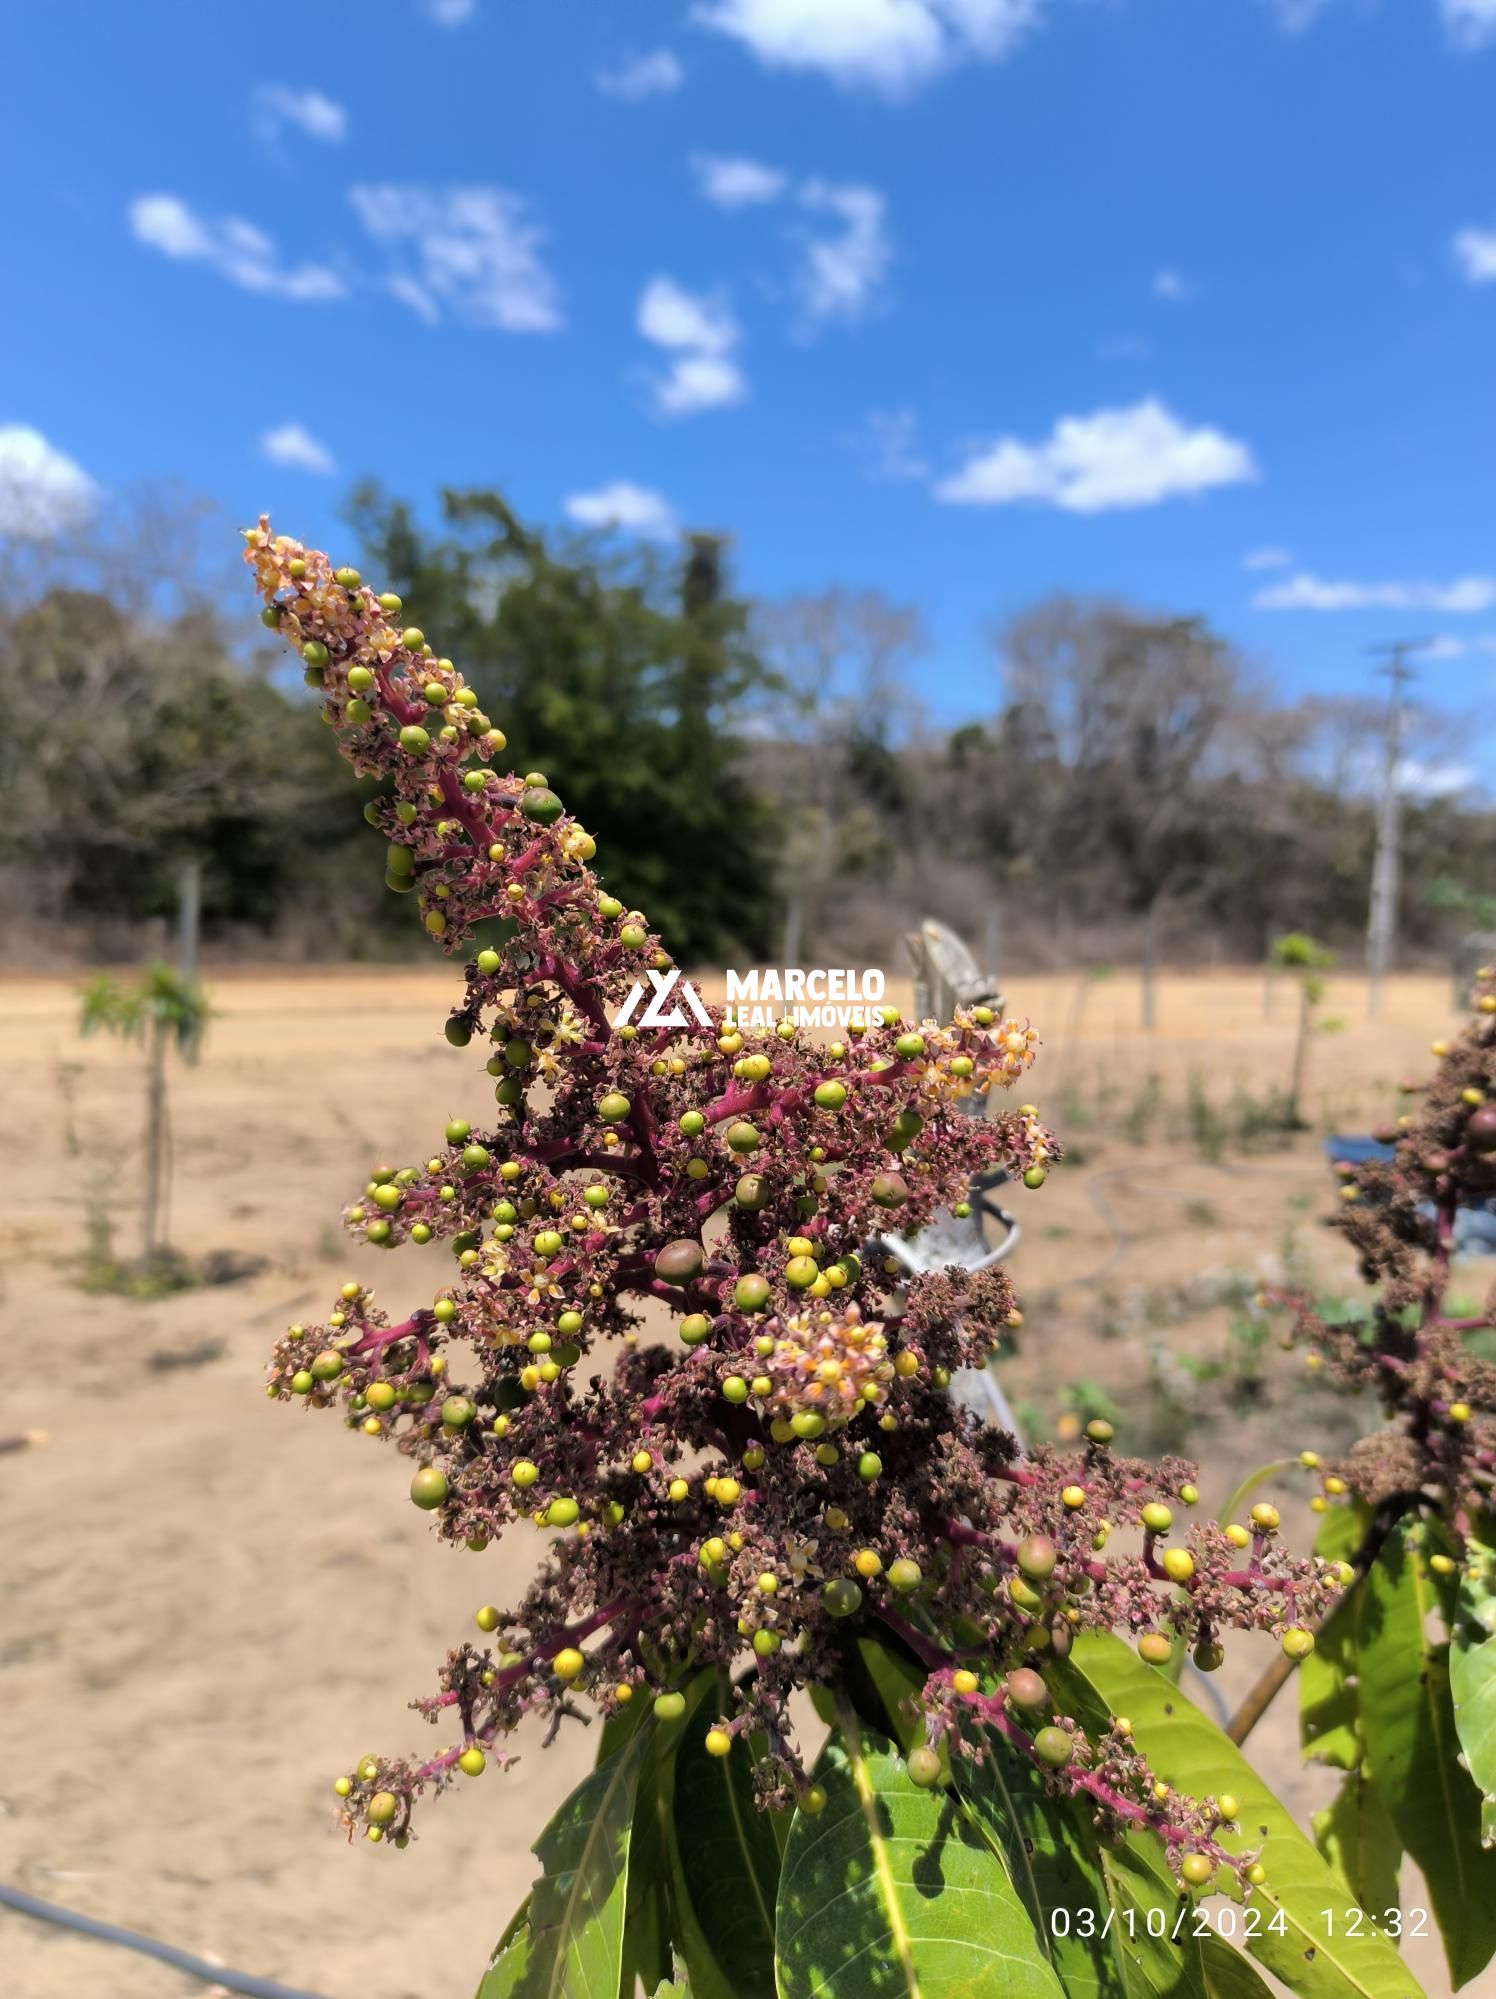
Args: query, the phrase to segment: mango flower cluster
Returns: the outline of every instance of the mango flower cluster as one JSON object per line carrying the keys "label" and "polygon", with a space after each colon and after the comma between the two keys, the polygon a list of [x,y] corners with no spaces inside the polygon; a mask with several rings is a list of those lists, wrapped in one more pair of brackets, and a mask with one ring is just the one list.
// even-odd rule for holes
{"label": "mango flower cluster", "polygon": [[1496,1201],[1496,968],[1481,969],[1471,999],[1471,1019],[1458,1038],[1431,1043],[1436,1068],[1427,1082],[1404,1081],[1403,1094],[1422,1101],[1373,1133],[1392,1157],[1340,1166],[1341,1207],[1332,1224],[1354,1246],[1365,1281],[1379,1288],[1369,1319],[1326,1320],[1304,1298],[1287,1298],[1296,1315],[1289,1343],[1302,1346],[1310,1368],[1344,1389],[1377,1393],[1389,1425],[1361,1439],[1344,1458],[1321,1465],[1325,1501],[1353,1493],[1376,1511],[1381,1532],[1397,1514],[1431,1502],[1459,1534],[1469,1515],[1489,1509],[1496,1484],[1496,1367],[1476,1351],[1468,1337],[1496,1326],[1496,1289],[1476,1312],[1452,1317],[1446,1307],[1458,1214]]}
{"label": "mango flower cluster", "polygon": [[[388,886],[413,897],[427,931],[467,966],[446,1039],[484,1049],[493,1114],[449,1121],[426,1159],[374,1169],[344,1218],[355,1240],[387,1249],[410,1243],[435,1258],[425,1302],[393,1318],[365,1282],[345,1284],[323,1326],[293,1326],[275,1348],[268,1392],[328,1411],[408,1460],[410,1496],[447,1543],[480,1554],[517,1521],[545,1534],[538,1576],[515,1607],[477,1609],[478,1637],[454,1647],[422,1712],[449,1737],[428,1759],[368,1757],[336,1784],[348,1829],[403,1846],[417,1799],[508,1756],[517,1725],[651,1702],[663,1722],[684,1712],[683,1685],[705,1665],[725,1668],[734,1695],[706,1737],[712,1753],[751,1755],[764,1803],[818,1808],[788,1714],[792,1693],[837,1682],[859,1630],[891,1637],[927,1670],[915,1780],[937,1781],[942,1743],[966,1753],[994,1728],[1110,1824],[1157,1829],[1188,1881],[1227,1859],[1212,1837],[1223,1814],[1157,1787],[1120,1723],[1099,1741],[1054,1707],[1042,1670],[1085,1627],[1121,1628],[1154,1658],[1182,1639],[1210,1667],[1227,1627],[1259,1628],[1303,1646],[1337,1586],[1331,1571],[1283,1551],[1269,1507],[1248,1527],[1176,1524],[1198,1496],[1182,1460],[1150,1466],[1114,1455],[1103,1423],[1074,1454],[1033,1453],[962,1411],[946,1392],[954,1370],[980,1366],[1021,1319],[1006,1275],[952,1270],[909,1280],[866,1245],[964,1207],[973,1176],[998,1164],[1036,1189],[1058,1149],[1032,1105],[966,1114],[1023,1078],[1036,1055],[1033,1026],[972,1006],[947,1025],[905,1023],[891,1007],[843,1040],[814,1045],[789,1022],[748,1034],[707,1008],[708,1025],[634,1026],[630,993],[672,964],[659,937],[591,872],[595,844],[541,772],[502,772],[505,736],[400,605],[262,522],[245,537],[268,624],[295,649],[352,766],[386,788],[365,814],[385,839]],[[671,1328],[662,1344],[640,1339],[643,1308]]]}

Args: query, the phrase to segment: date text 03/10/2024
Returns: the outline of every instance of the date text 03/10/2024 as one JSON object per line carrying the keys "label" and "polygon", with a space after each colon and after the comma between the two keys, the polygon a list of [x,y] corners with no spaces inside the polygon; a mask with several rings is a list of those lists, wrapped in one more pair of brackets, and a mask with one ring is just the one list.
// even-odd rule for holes
{"label": "date text 03/10/2024", "polygon": [[[1171,1922],[1165,1909],[1131,1910],[1053,1909],[1050,1913],[1050,1931],[1056,1936],[1107,1937],[1115,1926],[1130,1935],[1143,1934],[1157,1939],[1167,1936],[1176,1941],[1213,1932],[1224,1939],[1249,1941],[1258,1934],[1286,1934],[1287,1926],[1283,1911],[1252,1904],[1240,1909],[1226,1902],[1212,1911],[1185,1899]],[[1352,1937],[1376,1931],[1394,1939],[1427,1935],[1428,1911],[1417,1907],[1404,1912],[1392,1907],[1374,1916],[1353,1905],[1342,1909],[1326,1908],[1320,1912],[1325,1937]]]}

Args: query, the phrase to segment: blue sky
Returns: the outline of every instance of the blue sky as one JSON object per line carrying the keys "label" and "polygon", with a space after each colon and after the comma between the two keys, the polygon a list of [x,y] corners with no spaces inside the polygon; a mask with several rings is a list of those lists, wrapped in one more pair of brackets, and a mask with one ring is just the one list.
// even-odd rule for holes
{"label": "blue sky", "polygon": [[[995,698],[990,624],[1056,586],[1208,613],[1288,691],[1365,687],[1368,644],[1405,635],[1439,640],[1421,675],[1433,699],[1475,712],[1496,682],[1496,0],[495,0],[367,0],[272,11],[203,0],[49,0],[6,19],[9,307],[0,344],[0,525],[44,528],[140,478],[175,477],[247,518],[266,506],[288,530],[337,543],[347,480],[366,471],[421,503],[442,483],[498,483],[527,517],[726,529],[743,586],[767,593],[869,582],[921,606],[935,642],[921,691],[943,719],[983,713]],[[1475,734],[1471,761],[1496,779],[1496,739]]]}

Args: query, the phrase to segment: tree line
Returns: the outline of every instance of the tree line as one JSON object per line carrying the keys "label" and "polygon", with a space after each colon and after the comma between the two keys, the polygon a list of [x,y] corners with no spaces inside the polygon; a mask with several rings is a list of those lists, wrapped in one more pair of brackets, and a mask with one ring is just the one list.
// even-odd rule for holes
{"label": "tree line", "polygon": [[[864,589],[753,603],[734,590],[725,543],[693,535],[672,553],[557,536],[523,522],[495,491],[446,491],[434,526],[404,501],[364,484],[347,508],[358,560],[439,636],[508,736],[516,768],[544,771],[597,839],[608,886],[663,928],[690,962],[898,962],[899,931],[932,914],[1030,964],[1169,957],[1258,962],[1275,933],[1303,930],[1354,954],[1366,924],[1382,712],[1374,700],[1275,699],[1239,652],[1201,618],[1062,594],[1037,603],[995,634],[987,714],[950,730],[931,725],[916,689],[939,672],[916,610]],[[0,549],[9,614],[0,628],[0,788],[9,836],[0,866],[0,912],[10,961],[131,952],[131,934],[170,919],[184,861],[199,863],[209,949],[390,956],[416,946],[401,901],[382,894],[359,810],[372,789],[348,775],[295,668],[272,641],[244,652],[238,570],[206,554],[208,524],[173,506],[137,504],[120,526],[67,545],[16,541]],[[1479,797],[1435,793],[1406,803],[1400,923],[1405,955],[1427,958],[1496,914],[1496,816]],[[1438,758],[1439,724],[1414,713],[1414,750]]]}

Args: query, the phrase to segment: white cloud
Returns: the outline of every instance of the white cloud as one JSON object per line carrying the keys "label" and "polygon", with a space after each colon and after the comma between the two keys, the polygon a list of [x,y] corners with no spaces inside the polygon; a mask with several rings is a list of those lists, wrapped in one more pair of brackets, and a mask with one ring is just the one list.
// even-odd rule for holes
{"label": "white cloud", "polygon": [[1451,634],[1440,634],[1416,648],[1416,655],[1420,663],[1437,663],[1450,662],[1473,656],[1496,658],[1496,634],[1482,634],[1458,637]]}
{"label": "white cloud", "polygon": [[739,329],[722,294],[697,294],[688,292],[671,278],[664,276],[652,279],[641,294],[636,311],[637,330],[650,342],[671,349],[696,349],[713,354],[727,353],[739,340]]}
{"label": "white cloud", "polygon": [[646,340],[665,349],[672,357],[667,373],[649,377],[657,411],[668,416],[681,416],[738,403],[747,396],[747,379],[732,356],[741,332],[723,295],[690,293],[666,275],[652,279],[641,292],[636,311],[636,328]]}
{"label": "white cloud", "polygon": [[1242,567],[1249,571],[1265,571],[1289,566],[1293,559],[1291,552],[1285,548],[1270,545],[1255,548],[1242,557]]}
{"label": "white cloud", "polygon": [[315,263],[283,268],[274,242],[254,225],[235,217],[201,218],[177,197],[160,194],[140,197],[130,203],[127,213],[130,227],[137,240],[173,259],[202,262],[239,287],[297,302],[321,302],[344,298],[347,289],[342,278],[330,267]]}
{"label": "white cloud", "polygon": [[1483,230],[1471,227],[1459,231],[1453,240],[1453,251],[1467,282],[1474,285],[1496,282],[1496,229]]}
{"label": "white cloud", "polygon": [[788,177],[785,172],[744,156],[721,156],[694,154],[690,162],[701,192],[710,203],[729,211],[774,202],[784,192]]}
{"label": "white cloud", "polygon": [[626,58],[611,69],[598,71],[594,77],[595,86],[603,94],[630,103],[640,102],[650,97],[675,92],[684,82],[684,70],[677,57],[666,48]]}
{"label": "white cloud", "polygon": [[0,425],[0,533],[31,539],[45,539],[59,534],[86,519],[97,499],[97,486],[77,463],[29,425]]}
{"label": "white cloud", "polygon": [[691,13],[699,24],[739,40],[767,67],[817,71],[846,86],[871,88],[892,96],[904,95],[960,61],[972,58],[994,60],[1006,55],[1041,16],[1041,0],[698,0]]}
{"label": "white cloud", "polygon": [[1153,296],[1173,302],[1187,302],[1195,296],[1197,287],[1175,269],[1165,267],[1156,273],[1152,282]]}
{"label": "white cloud", "polygon": [[926,480],[931,469],[918,444],[918,421],[913,409],[903,407],[885,411],[875,410],[868,413],[860,430],[847,440],[863,455],[867,477],[879,483],[898,483]]}
{"label": "white cloud", "polygon": [[476,0],[420,0],[423,12],[437,25],[445,27],[456,27],[464,24],[476,14]]}
{"label": "white cloud", "polygon": [[653,383],[656,405],[662,415],[683,416],[714,408],[728,407],[745,400],[748,390],[746,377],[734,361],[723,356],[696,353],[677,356],[665,376],[656,378]]}
{"label": "white cloud", "polygon": [[1453,762],[1433,763],[1420,759],[1405,759],[1398,764],[1397,781],[1401,791],[1429,797],[1449,797],[1469,789],[1477,782],[1478,774],[1473,764]]}
{"label": "white cloud", "polygon": [[1496,38],[1496,0],[1440,0],[1440,13],[1447,32],[1457,47],[1467,50],[1476,50]]}
{"label": "white cloud", "polygon": [[545,233],[532,221],[524,198],[494,186],[440,188],[385,184],[354,186],[349,197],[367,232],[386,247],[404,246],[413,254],[416,270],[394,271],[386,281],[389,291],[432,323],[445,307],[467,324],[512,332],[549,332],[563,324],[558,291],[538,252]]}
{"label": "white cloud", "polygon": [[259,442],[264,456],[272,462],[283,467],[319,475],[331,475],[335,470],[334,461],[329,451],[298,422],[289,421],[264,433]]}
{"label": "white cloud", "polygon": [[857,320],[874,304],[893,251],[884,227],[885,203],[882,194],[869,186],[811,180],[800,191],[799,200],[810,211],[830,215],[842,225],[836,235],[804,239],[804,265],[798,288],[810,321]]}
{"label": "white cloud", "polygon": [[1424,580],[1373,582],[1323,579],[1309,572],[1298,572],[1286,582],[1261,589],[1252,598],[1253,607],[1266,610],[1304,610],[1325,612],[1374,609],[1423,610],[1446,613],[1479,613],[1496,604],[1496,576],[1468,575],[1443,582]]}
{"label": "white cloud", "polygon": [[583,526],[600,529],[619,528],[649,539],[672,540],[678,531],[673,511],[663,496],[656,491],[625,481],[614,481],[596,490],[569,495],[564,503],[566,515]]}
{"label": "white cloud", "polygon": [[1247,445],[1212,427],[1187,428],[1162,404],[1150,398],[1126,408],[1100,410],[1086,417],[1062,417],[1045,440],[1033,445],[1007,435],[976,451],[957,472],[936,484],[935,498],[951,504],[994,505],[1031,501],[1081,513],[1139,507],[1213,487],[1255,480],[1258,471]]}
{"label": "white cloud", "polygon": [[[840,183],[814,177],[799,184],[794,197],[804,212],[826,217],[837,226],[829,235],[801,226],[791,230],[801,252],[792,287],[801,307],[802,332],[831,321],[855,322],[874,306],[893,253],[885,224],[886,200],[877,189],[860,183]],[[791,188],[787,172],[745,156],[696,155],[690,161],[702,194],[717,207],[730,212],[777,202]]]}
{"label": "white cloud", "polygon": [[346,135],[347,119],[345,107],[315,90],[298,91],[282,86],[260,86],[254,97],[256,127],[263,140],[274,141],[286,125],[295,126],[306,136],[330,143],[340,142]]}

